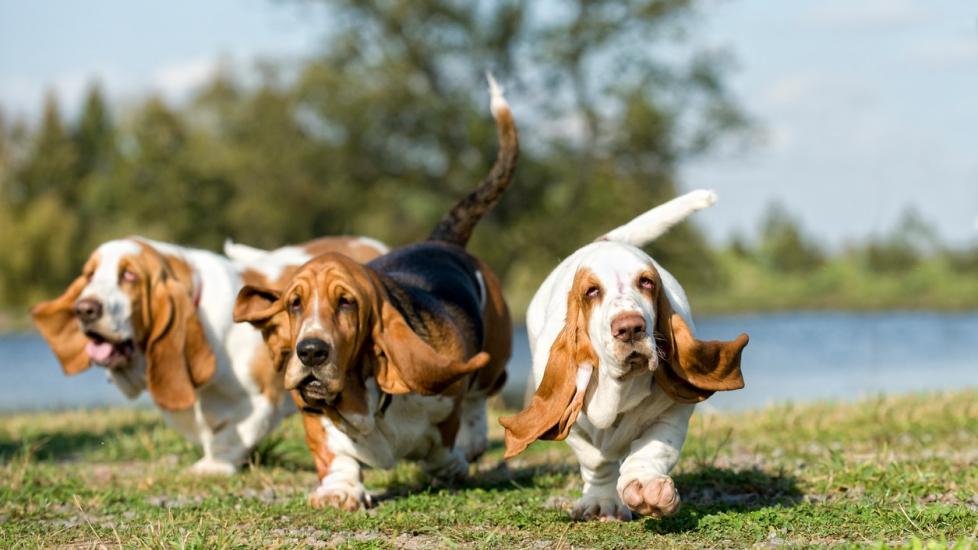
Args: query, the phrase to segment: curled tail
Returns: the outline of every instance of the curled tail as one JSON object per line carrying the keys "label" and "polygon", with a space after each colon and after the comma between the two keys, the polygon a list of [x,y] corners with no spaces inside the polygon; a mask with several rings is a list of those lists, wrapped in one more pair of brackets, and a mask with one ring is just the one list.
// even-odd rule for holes
{"label": "curled tail", "polygon": [[503,96],[501,89],[491,74],[487,74],[491,99],[491,111],[496,122],[500,147],[496,160],[491,170],[475,190],[454,205],[450,211],[445,215],[430,234],[428,239],[442,241],[464,246],[470,238],[475,226],[488,211],[493,207],[512,180],[519,154],[518,134],[509,105]]}
{"label": "curled tail", "polygon": [[695,190],[680,196],[656,207],[640,215],[629,222],[607,233],[595,240],[601,240],[620,242],[640,247],[656,239],[697,211],[714,205],[718,198],[715,192],[707,190]]}

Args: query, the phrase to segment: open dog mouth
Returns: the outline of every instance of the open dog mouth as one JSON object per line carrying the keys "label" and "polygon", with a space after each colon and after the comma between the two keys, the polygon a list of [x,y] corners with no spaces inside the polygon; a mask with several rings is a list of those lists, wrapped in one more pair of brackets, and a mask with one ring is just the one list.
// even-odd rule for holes
{"label": "open dog mouth", "polygon": [[132,356],[134,352],[134,346],[133,341],[129,339],[118,342],[114,342],[107,339],[101,335],[91,331],[89,331],[84,334],[89,340],[85,347],[85,351],[91,361],[96,364],[108,367],[114,367],[126,363]]}

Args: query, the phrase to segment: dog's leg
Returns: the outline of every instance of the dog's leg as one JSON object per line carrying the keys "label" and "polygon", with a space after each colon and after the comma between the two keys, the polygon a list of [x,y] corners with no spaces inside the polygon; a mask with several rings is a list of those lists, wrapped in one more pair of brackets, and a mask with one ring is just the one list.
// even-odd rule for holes
{"label": "dog's leg", "polygon": [[584,485],[582,497],[576,502],[571,512],[572,519],[584,521],[595,519],[606,520],[631,520],[631,513],[620,499],[615,485],[619,475],[619,457],[608,455],[592,445],[582,434],[573,431],[566,440],[577,456]]}
{"label": "dog's leg", "polygon": [[209,426],[201,432],[208,434],[204,439],[205,457],[193,466],[193,472],[203,474],[232,474],[248,460],[249,453],[265,435],[275,427],[278,414],[275,406],[263,395],[254,395],[249,400],[238,405],[237,410],[227,411],[228,417],[223,419],[200,420]]}
{"label": "dog's leg", "polygon": [[488,444],[487,409],[486,397],[483,395],[466,397],[462,404],[460,427],[454,446],[461,451],[468,463],[475,462],[486,451]]}
{"label": "dog's leg", "polygon": [[328,430],[329,420],[318,415],[304,413],[303,418],[307,443],[314,458],[320,483],[308,496],[308,503],[314,507],[332,507],[351,511],[355,511],[370,507],[373,503],[362,482],[362,474],[360,464],[356,458],[344,450],[353,448],[352,443],[346,435],[334,428]]}
{"label": "dog's leg", "polygon": [[686,437],[689,419],[695,406],[688,404],[675,404],[656,419],[631,445],[630,452],[622,464],[617,486],[617,492],[622,501],[636,514],[654,517],[662,517],[672,515],[678,510],[680,503],[680,496],[672,480],[668,474],[678,461],[681,449]]}
{"label": "dog's leg", "polygon": [[468,463],[461,450],[457,447],[450,449],[440,443],[433,446],[431,451],[421,465],[423,470],[431,477],[433,486],[450,486],[465,480],[468,475]]}

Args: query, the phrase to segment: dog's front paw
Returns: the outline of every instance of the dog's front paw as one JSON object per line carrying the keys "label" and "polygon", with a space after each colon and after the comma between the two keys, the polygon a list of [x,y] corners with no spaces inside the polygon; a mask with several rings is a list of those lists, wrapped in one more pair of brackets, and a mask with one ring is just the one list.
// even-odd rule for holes
{"label": "dog's front paw", "polygon": [[355,512],[372,506],[372,500],[361,483],[342,480],[330,481],[328,477],[323,479],[320,485],[309,494],[308,501],[311,506],[316,508],[330,507]]}
{"label": "dog's front paw", "polygon": [[632,519],[632,513],[615,495],[603,497],[585,495],[577,501],[571,511],[571,518],[577,521],[588,521],[596,519],[603,521],[612,521],[616,520],[625,521]]}
{"label": "dog's front paw", "polygon": [[672,479],[668,476],[661,475],[642,481],[634,480],[625,486],[621,496],[625,504],[634,512],[641,515],[659,518],[673,515],[680,507],[680,497]]}
{"label": "dog's front paw", "polygon": [[226,461],[210,458],[202,458],[190,467],[189,471],[195,475],[208,476],[228,476],[232,475],[237,471],[237,467],[233,463]]}

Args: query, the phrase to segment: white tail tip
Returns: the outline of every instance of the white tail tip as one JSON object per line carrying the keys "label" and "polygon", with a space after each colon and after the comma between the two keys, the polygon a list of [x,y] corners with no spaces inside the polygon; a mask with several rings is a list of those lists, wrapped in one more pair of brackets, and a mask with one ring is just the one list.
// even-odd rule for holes
{"label": "white tail tip", "polygon": [[503,90],[491,73],[487,71],[486,76],[488,82],[491,99],[490,103],[490,107],[492,115],[497,118],[504,112],[510,111],[510,107],[503,94]]}

